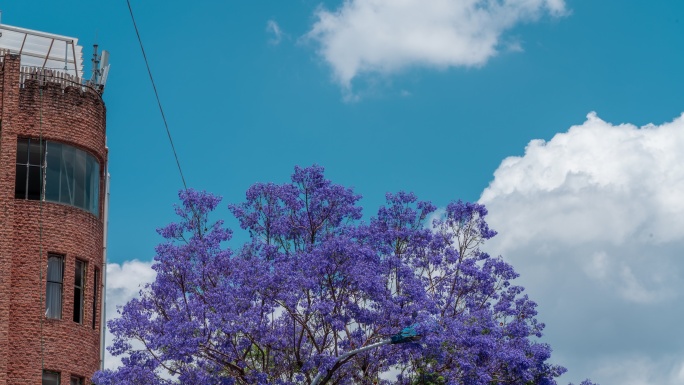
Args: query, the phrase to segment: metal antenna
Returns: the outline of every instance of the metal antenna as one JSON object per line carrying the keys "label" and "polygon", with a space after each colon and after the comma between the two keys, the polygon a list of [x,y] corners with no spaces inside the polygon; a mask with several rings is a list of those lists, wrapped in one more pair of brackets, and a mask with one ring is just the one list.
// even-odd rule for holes
{"label": "metal antenna", "polygon": [[98,78],[99,74],[99,66],[100,60],[98,54],[98,45],[96,42],[93,46],[94,51],[92,61],[92,81],[97,84],[99,80]]}

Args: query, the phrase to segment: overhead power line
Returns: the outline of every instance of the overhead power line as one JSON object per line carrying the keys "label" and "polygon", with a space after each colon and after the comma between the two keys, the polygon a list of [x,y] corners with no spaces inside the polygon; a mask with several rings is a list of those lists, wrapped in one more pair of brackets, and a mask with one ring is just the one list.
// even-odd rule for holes
{"label": "overhead power line", "polygon": [[154,92],[168,137],[182,181],[185,190],[187,190],[187,186],[181,167],[180,163],[172,138],[164,112],[158,93],[148,61],[140,34],[138,29],[130,2],[130,0],[127,0],[127,4],[140,46],[144,60]]}

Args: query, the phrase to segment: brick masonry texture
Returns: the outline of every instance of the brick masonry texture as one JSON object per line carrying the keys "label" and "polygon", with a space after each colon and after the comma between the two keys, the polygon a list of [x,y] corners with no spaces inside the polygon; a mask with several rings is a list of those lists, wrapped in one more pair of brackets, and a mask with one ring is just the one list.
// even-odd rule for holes
{"label": "brick masonry texture", "polygon": [[[39,138],[68,144],[87,151],[100,162],[100,190],[99,212],[103,213],[107,152],[105,144],[105,107],[99,95],[91,91],[84,91],[79,87],[67,87],[63,89],[57,84],[39,85],[37,80],[28,80],[21,87],[20,78],[19,56],[5,54],[0,73],[0,361],[0,385],[41,384],[42,369],[61,372],[61,385],[68,385],[72,375],[84,377],[86,385],[100,365],[100,317],[103,287],[98,287],[97,314],[93,315],[94,277],[96,267],[103,273],[103,219],[78,208],[62,204],[18,199],[14,199],[17,137]],[[62,254],[65,258],[62,303],[62,320],[46,319],[44,300],[46,289],[47,259],[48,253]],[[77,259],[87,262],[82,325],[72,321],[75,263]],[[96,328],[92,328],[92,317],[96,316]]]}

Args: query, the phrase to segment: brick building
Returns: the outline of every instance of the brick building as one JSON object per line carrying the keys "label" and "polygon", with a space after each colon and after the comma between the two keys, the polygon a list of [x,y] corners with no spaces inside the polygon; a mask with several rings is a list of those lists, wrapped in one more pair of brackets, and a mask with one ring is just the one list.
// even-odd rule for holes
{"label": "brick building", "polygon": [[101,366],[103,306],[108,184],[107,164],[108,154],[105,135],[106,111],[102,98],[107,67],[99,66],[96,54],[94,77],[83,81],[82,52],[75,39],[0,24],[0,171],[0,385],[18,384],[73,385],[90,384],[91,377]]}

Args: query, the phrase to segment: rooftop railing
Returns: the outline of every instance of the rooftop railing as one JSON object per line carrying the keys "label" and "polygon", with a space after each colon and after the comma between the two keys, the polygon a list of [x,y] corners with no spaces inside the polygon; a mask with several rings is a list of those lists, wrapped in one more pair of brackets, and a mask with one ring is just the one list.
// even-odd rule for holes
{"label": "rooftop railing", "polygon": [[23,89],[26,85],[26,82],[32,80],[38,81],[39,85],[45,86],[49,83],[58,84],[63,91],[67,86],[80,87],[84,91],[89,91],[97,93],[101,98],[103,87],[88,80],[81,79],[60,70],[35,67],[22,66],[20,69],[20,85]]}
{"label": "rooftop railing", "polygon": [[[40,86],[45,86],[49,83],[54,84],[58,84],[63,91],[67,87],[80,87],[83,92],[96,92],[101,98],[104,88],[102,85],[85,79],[79,78],[63,70],[55,68],[47,68],[31,66],[21,66],[19,83],[22,89],[26,86],[27,81],[37,81]],[[4,69],[5,59],[7,55],[11,54],[11,50],[0,48],[0,69]]]}

